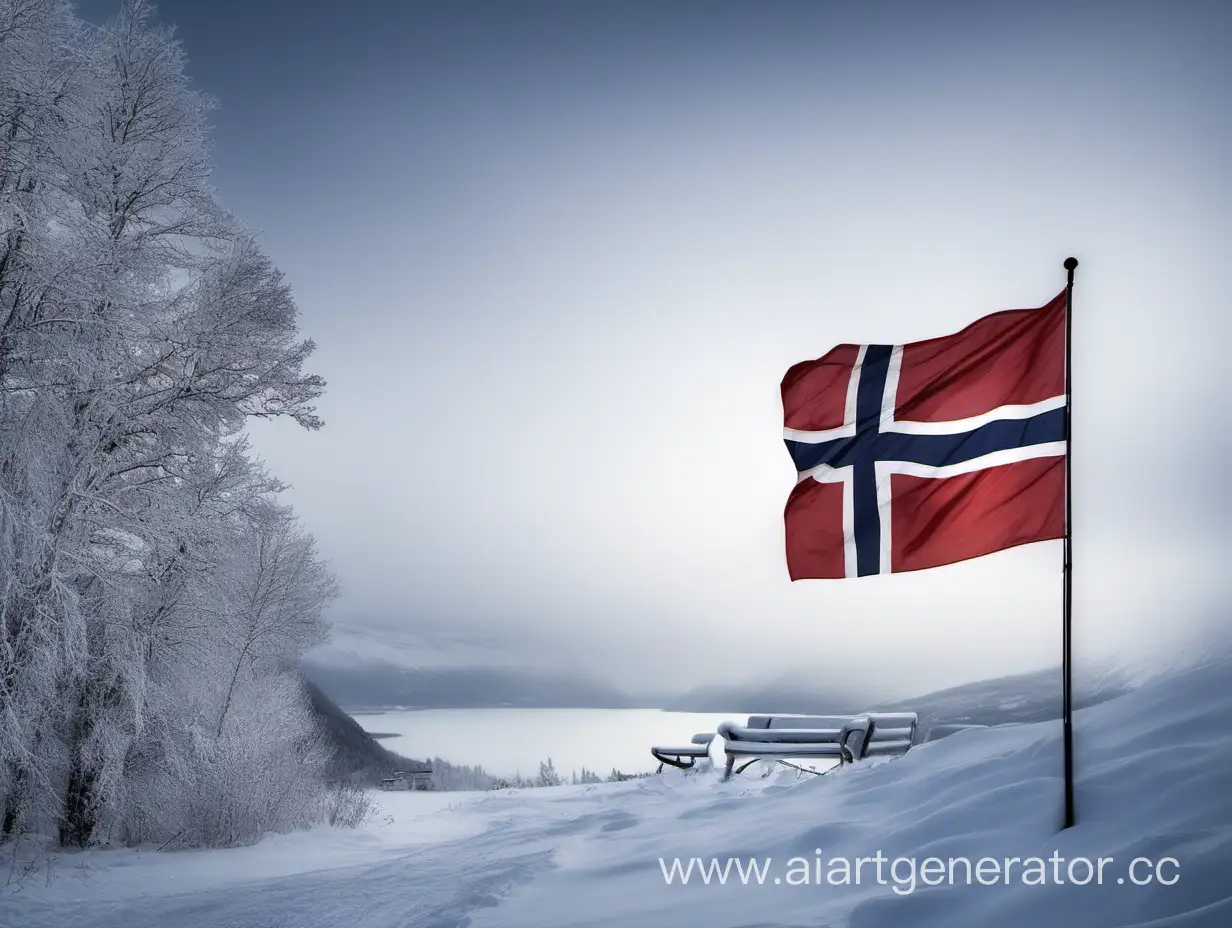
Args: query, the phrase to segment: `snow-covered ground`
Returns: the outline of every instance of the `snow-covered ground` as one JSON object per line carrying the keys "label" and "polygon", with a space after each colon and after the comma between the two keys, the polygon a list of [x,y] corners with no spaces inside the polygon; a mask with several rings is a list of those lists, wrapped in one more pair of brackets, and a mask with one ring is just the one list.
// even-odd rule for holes
{"label": "snow-covered ground", "polygon": [[[965,732],[915,749],[900,759],[799,780],[789,771],[722,784],[714,770],[619,783],[482,794],[381,794],[384,813],[364,829],[279,836],[240,850],[181,852],[92,851],[66,857],[48,880],[38,875],[0,898],[0,926],[42,926],[237,928],[377,928],[550,928],[554,926],[850,926],[854,928],[1047,926],[1189,928],[1232,924],[1232,675],[1224,665],[1188,672],[1077,714],[1078,826],[1060,834],[1059,726],[1054,723]],[[834,858],[873,857],[880,851],[887,859],[1024,858],[1007,883],[965,885],[940,885],[907,891],[907,863],[878,883],[874,863],[866,864],[860,885],[830,885]],[[733,869],[726,883],[666,884],[660,858],[771,858],[765,885],[744,885]],[[1057,855],[1106,859],[1103,885],[1030,885],[1022,879],[1027,858]],[[1127,877],[1130,861],[1174,858],[1159,873],[1173,884],[1134,885]],[[800,886],[801,865],[790,858],[804,858],[811,880]],[[819,857],[821,885],[811,878]],[[1140,863],[1139,880],[1153,871]]]}

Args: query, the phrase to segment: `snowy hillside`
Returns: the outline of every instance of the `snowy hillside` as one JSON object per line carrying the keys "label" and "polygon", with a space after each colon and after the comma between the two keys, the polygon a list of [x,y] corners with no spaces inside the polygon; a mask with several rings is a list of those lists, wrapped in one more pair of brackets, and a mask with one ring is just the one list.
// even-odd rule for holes
{"label": "snowy hillside", "polygon": [[[553,926],[850,926],[856,928],[983,926],[1150,926],[1157,928],[1214,928],[1232,923],[1232,790],[1227,789],[1232,760],[1232,688],[1227,664],[1185,673],[1077,713],[1078,827],[1060,834],[1059,726],[1054,722],[964,732],[894,760],[804,781],[787,772],[722,784],[713,770],[611,784],[494,793],[381,795],[385,813],[360,832],[318,832],[275,837],[247,849],[175,853],[88,851],[63,858],[49,886],[41,875],[0,898],[0,924],[105,928],[263,926],[546,928]],[[1066,862],[1059,866],[1064,885],[1028,885],[1019,868],[1006,883],[909,888],[905,869],[887,870],[880,886],[870,863],[860,885],[829,885],[832,858],[874,857],[997,859],[1109,858],[1102,885],[1069,885]],[[733,867],[726,882],[666,884],[659,859],[732,858],[771,858],[764,885],[743,885]],[[822,884],[792,885],[790,858],[821,859]],[[1149,857],[1135,875],[1164,877],[1139,887],[1127,879],[1131,860]]]}
{"label": "snowy hillside", "polygon": [[367,660],[325,665],[317,660],[304,660],[302,667],[305,676],[337,703],[351,710],[391,708],[466,708],[504,706],[522,707],[625,708],[638,702],[613,686],[581,675],[487,666],[409,667],[385,661]]}

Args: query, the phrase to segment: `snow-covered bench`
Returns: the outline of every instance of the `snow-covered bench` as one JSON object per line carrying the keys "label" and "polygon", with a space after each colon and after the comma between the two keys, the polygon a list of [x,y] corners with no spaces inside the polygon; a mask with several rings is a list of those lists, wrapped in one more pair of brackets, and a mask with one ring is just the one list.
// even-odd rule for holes
{"label": "snow-covered bench", "polygon": [[651,747],[652,755],[662,763],[684,769],[688,769],[694,766],[698,759],[708,757],[710,743],[715,737],[715,733],[698,733],[693,736],[690,745],[686,747],[663,747],[657,746]]}
{"label": "snow-covered bench", "polygon": [[858,716],[751,716],[744,727],[726,721],[718,726],[718,734],[725,740],[726,766],[724,778],[729,778],[738,758],[749,758],[740,770],[759,760],[834,759],[841,764],[854,762],[870,757],[899,755],[908,752],[914,740],[918,719],[916,713],[871,713]]}

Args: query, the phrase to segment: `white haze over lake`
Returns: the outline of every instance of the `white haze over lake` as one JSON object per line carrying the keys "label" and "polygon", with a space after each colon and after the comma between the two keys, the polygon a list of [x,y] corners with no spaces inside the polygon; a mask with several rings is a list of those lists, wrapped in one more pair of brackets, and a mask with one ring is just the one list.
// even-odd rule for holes
{"label": "white haze over lake", "polygon": [[356,721],[369,733],[395,733],[398,737],[380,739],[382,745],[398,754],[418,759],[438,756],[454,764],[482,766],[487,772],[504,777],[537,775],[540,762],[550,757],[558,773],[567,778],[585,768],[606,777],[614,768],[626,773],[653,771],[658,765],[649,752],[649,746],[687,744],[694,732],[713,732],[721,721],[741,718],[739,713],[716,714],[671,712],[647,709],[525,709],[495,708],[394,711],[355,714]]}

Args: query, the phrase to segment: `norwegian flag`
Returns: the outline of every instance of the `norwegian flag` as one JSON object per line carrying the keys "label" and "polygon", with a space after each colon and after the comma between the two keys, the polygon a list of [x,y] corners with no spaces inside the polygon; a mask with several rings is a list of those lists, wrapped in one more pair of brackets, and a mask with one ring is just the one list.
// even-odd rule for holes
{"label": "norwegian flag", "polygon": [[821,358],[792,366],[782,382],[786,442],[799,474],[785,510],[787,562],[791,579],[840,578],[909,571],[956,562],[1022,544],[1064,536],[1066,426],[1065,355],[1065,292],[1040,309],[1005,311],[986,316],[956,334],[903,345],[839,345]]}

